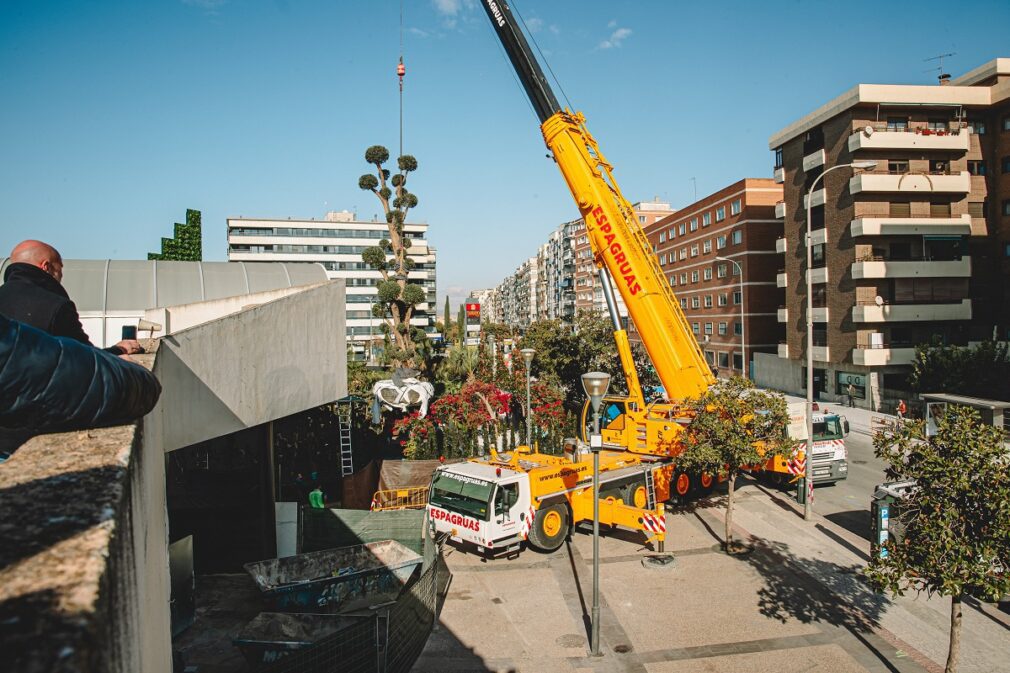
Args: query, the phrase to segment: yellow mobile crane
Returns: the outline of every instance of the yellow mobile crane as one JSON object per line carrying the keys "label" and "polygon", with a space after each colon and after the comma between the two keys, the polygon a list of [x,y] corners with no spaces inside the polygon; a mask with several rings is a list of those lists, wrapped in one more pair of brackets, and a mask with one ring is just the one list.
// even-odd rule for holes
{"label": "yellow mobile crane", "polygon": [[[664,502],[673,494],[685,496],[690,489],[690,475],[676,471],[674,460],[682,449],[678,437],[688,419],[680,417],[677,401],[701,395],[716,381],[626,199],[622,196],[608,164],[580,113],[561,108],[505,1],[482,0],[483,6],[540,119],[544,139],[566,182],[584,220],[614,327],[614,335],[629,393],[628,397],[606,397],[600,457],[600,522],[641,530],[661,547],[665,536]],[[427,507],[436,529],[491,555],[518,552],[523,541],[548,552],[559,547],[573,525],[592,518],[593,500],[591,462],[583,444],[568,439],[563,456],[542,454],[525,445],[508,455],[492,452],[491,457],[440,467],[434,475]],[[634,367],[628,337],[619,319],[610,278],[614,280],[670,400],[647,404]]]}

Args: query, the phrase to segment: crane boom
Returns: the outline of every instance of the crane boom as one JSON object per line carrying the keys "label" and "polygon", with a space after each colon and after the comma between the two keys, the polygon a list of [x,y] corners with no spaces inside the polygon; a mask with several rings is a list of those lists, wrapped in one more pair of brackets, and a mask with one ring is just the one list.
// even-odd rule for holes
{"label": "crane boom", "polygon": [[[555,160],[585,222],[596,265],[605,269],[614,280],[669,398],[677,401],[701,395],[714,381],[713,375],[641,228],[634,217],[633,208],[623,196],[612,174],[612,168],[587,129],[582,113],[562,110],[507,3],[501,0],[481,0],[484,8],[539,118],[544,139]],[[632,398],[641,403],[641,392],[638,388],[631,361],[626,333],[619,324],[615,326],[615,337]]]}

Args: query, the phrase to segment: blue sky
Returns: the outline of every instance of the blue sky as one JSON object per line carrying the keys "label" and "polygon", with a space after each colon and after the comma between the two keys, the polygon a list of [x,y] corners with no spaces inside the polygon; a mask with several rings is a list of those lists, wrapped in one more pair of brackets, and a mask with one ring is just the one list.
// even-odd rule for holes
{"label": "blue sky", "polygon": [[[364,220],[381,211],[375,197],[356,188],[369,144],[398,147],[398,95],[394,69],[401,50],[399,0],[147,0],[1,1],[0,22],[0,255],[27,236],[52,242],[69,258],[145,258],[191,207],[203,211],[205,259],[226,259],[225,219],[230,216],[320,218],[328,210],[352,209]],[[528,24],[573,106],[584,112],[629,201],[660,198],[679,208],[693,200],[693,177],[700,197],[743,177],[771,176],[770,134],[859,82],[928,84],[936,81],[928,56],[956,51],[944,66],[955,76],[1010,51],[1010,2],[999,0],[956,3],[685,2],[650,0],[519,1],[512,3]],[[469,290],[496,284],[531,255],[557,225],[578,215],[559,174],[545,153],[535,117],[479,5],[473,0],[404,0],[405,152],[417,156],[420,168],[408,184],[421,200],[413,216],[431,224],[430,240],[439,249],[438,292],[457,301]]]}

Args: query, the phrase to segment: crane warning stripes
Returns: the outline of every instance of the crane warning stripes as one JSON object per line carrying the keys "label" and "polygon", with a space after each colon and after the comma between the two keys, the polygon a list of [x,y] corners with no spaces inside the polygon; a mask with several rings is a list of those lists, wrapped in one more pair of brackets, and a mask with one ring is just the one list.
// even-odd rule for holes
{"label": "crane warning stripes", "polygon": [[666,524],[665,515],[648,514],[644,514],[642,518],[643,527],[646,531],[654,533],[666,533]]}

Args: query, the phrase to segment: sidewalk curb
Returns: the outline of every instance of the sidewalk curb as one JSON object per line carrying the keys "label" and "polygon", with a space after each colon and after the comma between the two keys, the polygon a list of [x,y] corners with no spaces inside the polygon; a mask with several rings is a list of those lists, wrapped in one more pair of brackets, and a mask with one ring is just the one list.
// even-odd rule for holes
{"label": "sidewalk curb", "polygon": [[[872,631],[898,651],[906,653],[911,660],[930,673],[943,673],[945,667],[933,660],[891,631],[877,624]],[[756,482],[759,491],[778,503],[785,505],[803,520],[803,510],[790,499],[786,499],[764,488]],[[845,540],[847,531],[844,531],[827,519],[814,513],[816,523]],[[803,567],[790,566],[793,571],[801,574],[809,580],[825,589],[830,590],[818,578],[810,574]],[[740,539],[751,538],[758,538],[735,522],[733,528],[736,533],[740,534]],[[712,508],[707,512],[725,524],[725,508]],[[857,608],[852,608],[857,611],[870,623],[876,621]],[[737,503],[735,509],[739,507],[741,503]]]}

